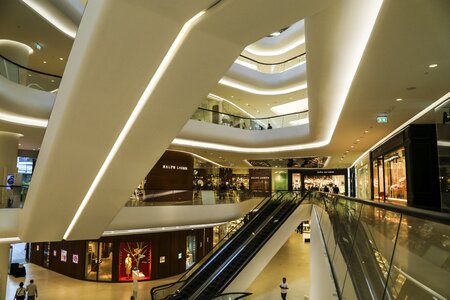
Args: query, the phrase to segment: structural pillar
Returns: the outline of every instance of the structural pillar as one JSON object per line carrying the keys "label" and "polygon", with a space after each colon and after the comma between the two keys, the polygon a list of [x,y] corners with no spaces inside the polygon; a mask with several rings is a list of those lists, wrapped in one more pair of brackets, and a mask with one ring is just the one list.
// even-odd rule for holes
{"label": "structural pillar", "polygon": [[10,244],[0,244],[0,299],[6,299],[6,290],[8,274],[8,268],[10,249]]}
{"label": "structural pillar", "polygon": [[[0,185],[6,185],[7,175],[13,173],[17,173],[17,162],[18,148],[19,138],[23,135],[16,133],[6,132],[0,131]],[[7,203],[7,193],[6,189],[2,188],[0,195],[0,208],[6,207]]]}

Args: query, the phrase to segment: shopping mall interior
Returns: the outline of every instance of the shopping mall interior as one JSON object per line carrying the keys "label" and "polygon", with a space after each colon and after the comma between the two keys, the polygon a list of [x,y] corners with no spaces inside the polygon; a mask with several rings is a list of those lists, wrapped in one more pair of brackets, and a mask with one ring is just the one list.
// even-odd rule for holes
{"label": "shopping mall interior", "polygon": [[449,299],[450,295],[450,43],[450,2],[446,0],[297,0],[102,1],[72,0],[7,0],[0,3],[0,299],[13,299],[20,282],[36,281],[41,299],[129,299],[132,294],[137,299],[274,299],[280,295],[281,278],[287,277],[289,299]]}

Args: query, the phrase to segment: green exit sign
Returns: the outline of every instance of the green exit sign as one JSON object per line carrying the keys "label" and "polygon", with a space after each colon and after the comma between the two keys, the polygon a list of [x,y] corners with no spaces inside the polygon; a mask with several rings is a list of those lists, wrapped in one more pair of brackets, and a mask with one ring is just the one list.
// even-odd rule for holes
{"label": "green exit sign", "polygon": [[388,121],[388,117],[386,116],[377,116],[377,123],[387,123]]}

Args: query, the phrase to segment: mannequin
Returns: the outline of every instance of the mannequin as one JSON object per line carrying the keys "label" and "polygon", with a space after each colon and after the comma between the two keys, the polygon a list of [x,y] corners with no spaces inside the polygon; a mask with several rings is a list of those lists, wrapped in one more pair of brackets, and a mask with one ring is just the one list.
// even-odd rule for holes
{"label": "mannequin", "polygon": [[131,256],[130,258],[130,254],[127,254],[127,257],[125,259],[125,265],[126,271],[126,275],[128,279],[131,277],[132,261]]}

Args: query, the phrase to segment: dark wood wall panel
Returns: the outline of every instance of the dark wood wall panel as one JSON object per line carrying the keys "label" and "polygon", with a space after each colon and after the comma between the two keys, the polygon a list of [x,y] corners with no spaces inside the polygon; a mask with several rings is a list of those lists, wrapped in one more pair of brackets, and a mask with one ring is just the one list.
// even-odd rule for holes
{"label": "dark wood wall panel", "polygon": [[147,176],[146,179],[145,190],[193,190],[193,165],[194,161],[192,156],[190,154],[173,151],[166,151],[155,165]]}

